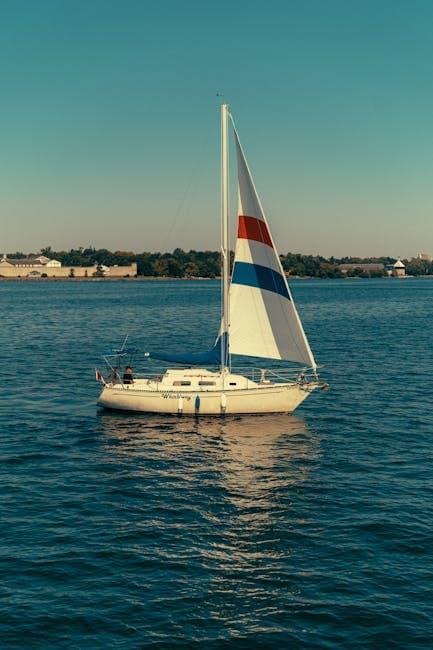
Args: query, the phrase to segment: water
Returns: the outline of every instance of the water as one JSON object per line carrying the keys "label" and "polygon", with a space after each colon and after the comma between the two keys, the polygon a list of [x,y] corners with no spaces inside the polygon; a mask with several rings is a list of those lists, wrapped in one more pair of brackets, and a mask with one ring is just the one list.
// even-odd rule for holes
{"label": "water", "polygon": [[293,416],[276,416],[200,419],[120,414],[98,411],[94,405],[98,392],[93,370],[106,346],[119,343],[125,331],[139,347],[211,346],[217,328],[219,288],[217,282],[0,282],[1,342],[4,381],[0,397],[1,438],[0,647],[123,648],[167,647],[240,648],[431,648],[433,564],[433,413],[431,399],[433,281],[426,279],[393,280],[299,281],[292,288],[313,349],[332,391],[313,394]]}

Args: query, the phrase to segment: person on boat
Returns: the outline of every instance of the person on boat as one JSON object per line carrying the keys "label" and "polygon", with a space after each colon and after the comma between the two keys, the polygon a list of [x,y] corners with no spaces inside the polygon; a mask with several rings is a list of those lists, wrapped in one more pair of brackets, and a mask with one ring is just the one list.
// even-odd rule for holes
{"label": "person on boat", "polygon": [[119,371],[117,368],[113,368],[109,376],[109,382],[114,384],[120,381]]}
{"label": "person on boat", "polygon": [[123,376],[123,384],[133,384],[134,382],[132,371],[132,368],[129,366],[128,365],[125,369]]}

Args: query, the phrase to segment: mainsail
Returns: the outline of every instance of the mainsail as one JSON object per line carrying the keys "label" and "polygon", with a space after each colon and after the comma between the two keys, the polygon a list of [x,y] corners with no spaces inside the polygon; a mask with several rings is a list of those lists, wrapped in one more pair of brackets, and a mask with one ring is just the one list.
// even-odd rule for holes
{"label": "mainsail", "polygon": [[299,362],[317,368],[296,309],[276,250],[265,217],[236,129],[233,126],[237,156],[238,176],[238,231],[229,297],[230,312],[229,325],[229,339],[230,353],[242,355]]}

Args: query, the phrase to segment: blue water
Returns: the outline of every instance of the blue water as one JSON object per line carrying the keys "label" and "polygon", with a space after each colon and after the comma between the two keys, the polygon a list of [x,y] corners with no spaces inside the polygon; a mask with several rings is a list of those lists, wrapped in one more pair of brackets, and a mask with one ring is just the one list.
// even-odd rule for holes
{"label": "blue water", "polygon": [[432,358],[433,280],[369,280],[297,281],[292,288],[313,349],[332,391],[313,394],[293,416],[276,416],[200,419],[121,414],[99,411],[94,404],[99,390],[93,372],[105,347],[119,343],[126,332],[140,348],[210,347],[218,328],[219,290],[217,282],[0,282],[2,377],[0,397],[1,474],[0,507],[0,646],[25,648],[426,648],[432,646],[433,584],[433,458]]}

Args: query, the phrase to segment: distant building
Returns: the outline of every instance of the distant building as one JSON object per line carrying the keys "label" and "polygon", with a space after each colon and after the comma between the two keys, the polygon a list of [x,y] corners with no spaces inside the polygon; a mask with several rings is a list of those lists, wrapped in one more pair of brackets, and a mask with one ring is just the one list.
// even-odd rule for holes
{"label": "distant building", "polygon": [[429,255],[425,253],[419,253],[417,257],[417,259],[419,259],[425,261],[432,262],[432,257]]}
{"label": "distant building", "polygon": [[342,273],[347,273],[350,271],[357,269],[368,272],[375,271],[384,271],[384,264],[380,263],[347,263],[345,264],[340,264],[339,267]]}
{"label": "distant building", "polygon": [[62,265],[60,261],[48,258],[44,256],[41,256],[34,258],[38,261],[43,265],[50,268],[53,267],[60,268]]}
{"label": "distant building", "polygon": [[390,264],[386,265],[385,269],[388,276],[397,277],[404,277],[405,275],[405,266],[399,258],[394,264]]}
{"label": "distant building", "polygon": [[33,268],[50,267],[54,267],[58,268],[62,266],[60,262],[56,260],[52,260],[43,256],[37,257],[32,257],[16,259],[8,259],[7,254],[3,254],[0,260],[0,268],[9,268],[13,267],[18,268]]}
{"label": "distant building", "polygon": [[31,278],[48,277],[52,278],[81,277],[96,277],[100,276],[109,277],[135,277],[137,274],[137,264],[133,263],[127,266],[114,266],[110,267],[96,264],[90,267],[73,266],[62,266],[60,261],[48,258],[44,256],[34,256],[26,258],[16,259],[9,259],[6,253],[0,259],[0,277],[11,278],[23,278],[27,277]]}

